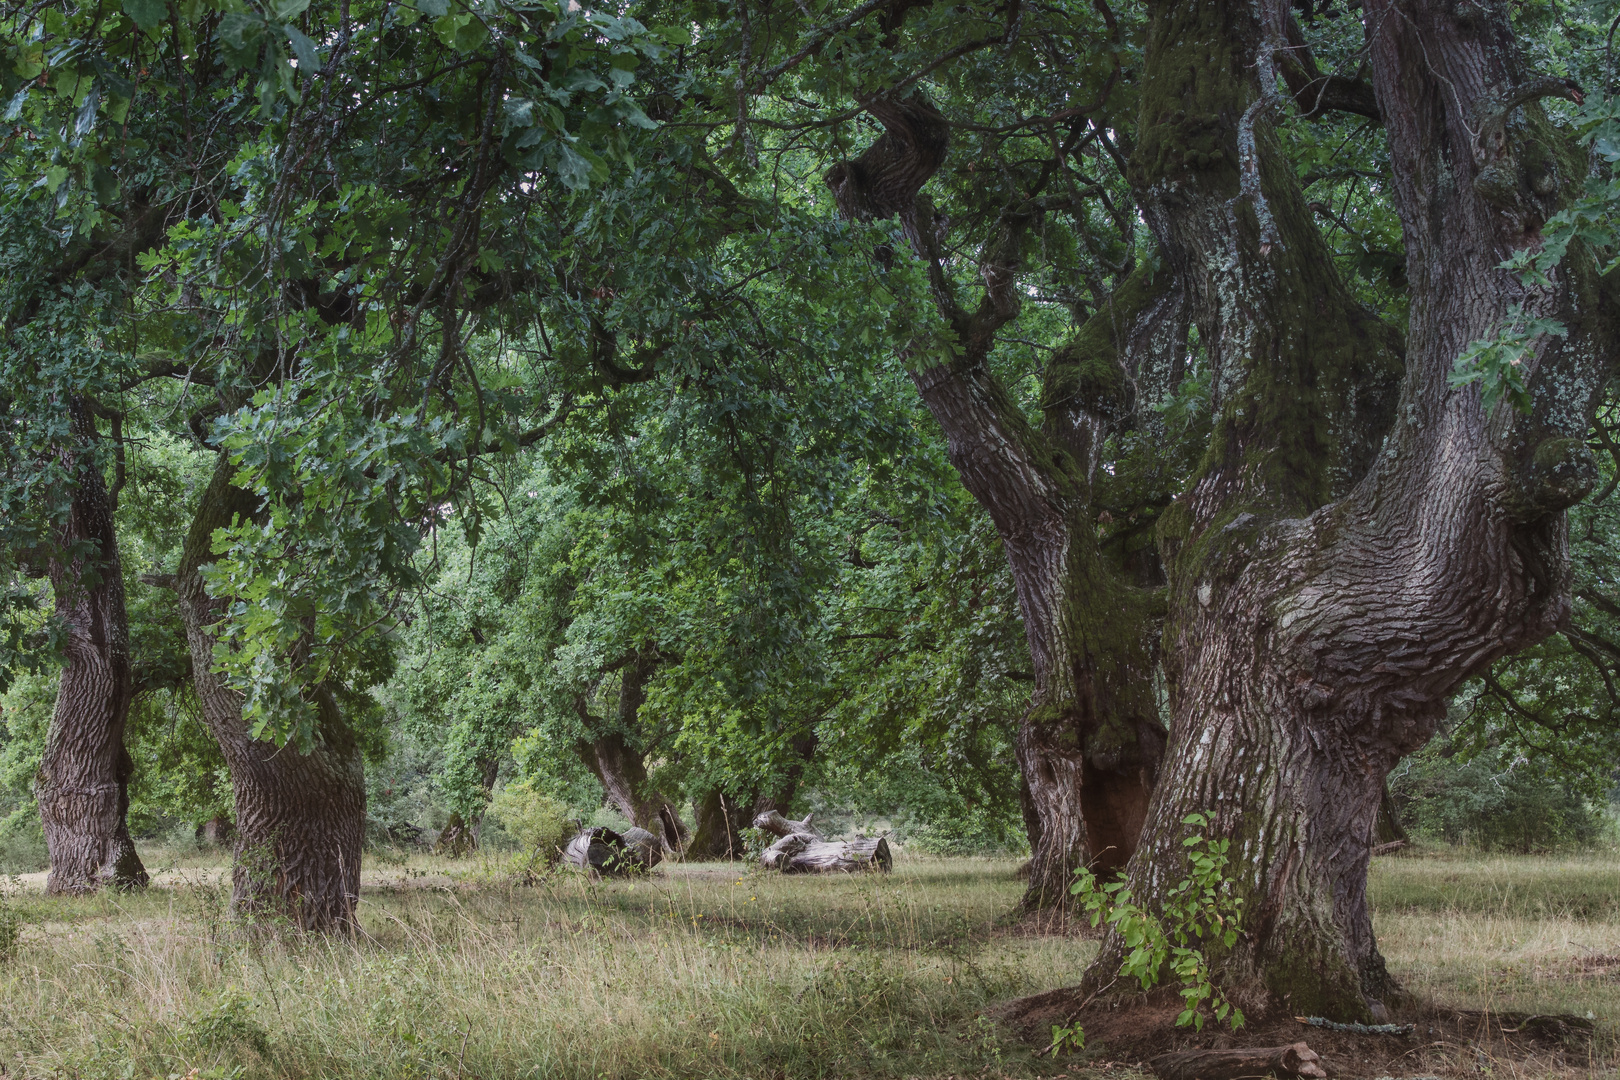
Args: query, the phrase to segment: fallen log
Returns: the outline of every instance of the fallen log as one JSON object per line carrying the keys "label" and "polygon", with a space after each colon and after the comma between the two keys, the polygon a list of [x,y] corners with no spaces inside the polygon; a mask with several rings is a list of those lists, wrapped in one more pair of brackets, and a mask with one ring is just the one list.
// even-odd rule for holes
{"label": "fallen log", "polygon": [[844,841],[830,841],[810,828],[811,815],[797,822],[785,818],[774,809],[756,817],[754,827],[780,837],[761,856],[762,868],[786,873],[854,872],[872,870],[887,872],[892,869],[892,856],[885,838],[859,837]]}
{"label": "fallen log", "polygon": [[780,838],[795,834],[804,834],[818,838],[822,838],[811,826],[813,812],[800,822],[787,819],[779,812],[774,809],[757,815],[752,823],[755,828],[771,833]]}
{"label": "fallen log", "polygon": [[1160,1054],[1149,1061],[1150,1069],[1163,1080],[1238,1080],[1242,1078],[1263,1076],[1321,1078],[1327,1075],[1317,1054],[1302,1041],[1285,1046],[1223,1050],[1191,1050]]}
{"label": "fallen log", "polygon": [[661,859],[658,840],[645,830],[633,828],[623,834],[606,827],[594,827],[582,831],[571,840],[564,849],[563,860],[566,864],[604,875],[619,875],[648,870]]}
{"label": "fallen log", "polygon": [[663,859],[663,845],[658,836],[649,831],[633,826],[622,834],[630,858],[639,869],[649,870]]}
{"label": "fallen log", "polygon": [[892,856],[885,838],[857,838],[845,841],[829,841],[809,838],[804,834],[795,834],[777,841],[760,857],[763,868],[789,873],[857,872],[871,870],[886,872],[892,870]]}

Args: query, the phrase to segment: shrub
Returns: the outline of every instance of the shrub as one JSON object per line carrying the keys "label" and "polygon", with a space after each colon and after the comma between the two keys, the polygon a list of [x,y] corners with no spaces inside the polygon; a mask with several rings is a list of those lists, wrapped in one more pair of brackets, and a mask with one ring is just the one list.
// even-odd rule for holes
{"label": "shrub", "polygon": [[252,1018],[254,1003],[248,995],[234,986],[227,986],[220,994],[212,1009],[189,1023],[185,1031],[188,1041],[202,1049],[215,1050],[241,1048],[249,1048],[262,1055],[269,1054],[269,1032]]}
{"label": "shrub", "polygon": [[21,938],[22,917],[0,897],[0,966],[15,958]]}
{"label": "shrub", "polygon": [[575,821],[567,805],[536,788],[530,779],[505,785],[495,796],[485,816],[498,824],[519,846],[521,860],[529,870],[558,862],[563,847],[575,831]]}
{"label": "shrub", "polygon": [[1431,745],[1408,759],[1391,775],[1390,786],[1404,825],[1421,838],[1491,850],[1530,851],[1589,846],[1604,838],[1607,823],[1601,810],[1564,782],[1550,763],[1528,760],[1505,748],[1491,748],[1466,760],[1450,754],[1449,744]]}
{"label": "shrub", "polygon": [[28,805],[8,816],[0,816],[0,875],[31,873],[48,869],[49,859],[41,825],[35,806]]}

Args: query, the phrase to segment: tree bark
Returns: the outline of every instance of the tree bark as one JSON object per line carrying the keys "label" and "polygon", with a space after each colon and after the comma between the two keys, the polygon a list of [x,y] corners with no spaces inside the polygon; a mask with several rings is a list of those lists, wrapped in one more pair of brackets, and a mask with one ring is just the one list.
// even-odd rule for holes
{"label": "tree bark", "polygon": [[784,837],[761,854],[761,868],[787,873],[820,873],[876,871],[887,872],[892,869],[892,857],[885,838],[858,837],[847,841],[829,841],[801,832]]}
{"label": "tree bark", "polygon": [[788,819],[774,809],[760,813],[754,820],[753,827],[780,837],[761,855],[760,864],[764,869],[790,873],[853,872],[871,870],[886,872],[892,870],[892,856],[885,838],[858,837],[845,841],[829,841],[811,827],[811,815],[800,821]]}
{"label": "tree bark", "polygon": [[589,713],[583,695],[576,702],[576,707],[590,734],[576,747],[583,762],[602,784],[609,801],[637,827],[658,836],[667,851],[681,853],[689,833],[674,803],[652,787],[647,774],[642,751],[632,744],[626,733],[638,730],[640,708],[646,701],[646,688],[661,661],[656,649],[649,646],[630,653],[620,665],[621,677],[614,728],[605,730],[609,726]]}
{"label": "tree bark", "polygon": [[194,682],[205,720],[220,746],[231,775],[235,806],[235,833],[232,906],[239,916],[285,918],[306,929],[347,931],[355,924],[365,820],[365,788],[360,746],[329,690],[315,692],[318,720],[315,745],[306,754],[295,745],[280,746],[254,737],[242,717],[240,698],[213,669],[214,626],[225,614],[228,601],[208,596],[201,573],[210,558],[213,532],[237,519],[250,520],[257,516],[259,499],[230,483],[236,468],[221,454],[211,482],[200,499],[175,581],[193,660]]}
{"label": "tree bark", "polygon": [[605,827],[593,827],[578,834],[565,846],[562,861],[577,868],[606,875],[637,873],[649,870],[661,860],[661,844],[652,833],[633,827],[624,834]]}
{"label": "tree bark", "polygon": [[110,495],[96,457],[94,420],[86,401],[75,396],[70,402],[72,443],[61,451],[61,464],[72,479],[70,510],[48,568],[55,596],[55,612],[68,631],[55,711],[34,785],[51,865],[46,891],[55,894],[87,894],[106,884],[121,888],[145,886],[149,880],[127,828],[128,786],[134,765],[124,745],[124,733],[134,690],[124,586]]}
{"label": "tree bark", "polygon": [[[1211,833],[1232,840],[1232,887],[1246,902],[1242,933],[1230,955],[1214,957],[1232,997],[1256,1014],[1272,1006],[1348,1020],[1379,1020],[1392,986],[1373,937],[1365,879],[1385,778],[1397,760],[1429,739],[1455,686],[1499,656],[1546,636],[1569,609],[1563,509],[1584,495],[1594,475],[1582,444],[1597,387],[1613,360],[1613,311],[1579,249],[1543,295],[1530,296],[1497,266],[1545,218],[1553,190],[1567,197],[1582,171],[1534,105],[1507,121],[1511,139],[1538,139],[1545,173],[1524,178],[1515,194],[1477,181],[1495,150],[1476,156],[1472,132],[1488,130],[1492,96],[1523,82],[1504,9],[1461,8],[1439,0],[1368,0],[1365,15],[1379,108],[1390,133],[1396,207],[1403,221],[1413,306],[1397,422],[1381,422],[1381,374],[1400,354],[1389,332],[1350,301],[1271,132],[1263,99],[1287,11],[1275,0],[1255,8],[1225,0],[1171,0],[1153,7],[1133,175],[1148,221],[1193,297],[1202,338],[1234,377],[1204,470],[1160,528],[1171,591],[1165,650],[1174,706],[1173,735],[1141,845],[1127,872],[1134,895],[1149,908],[1185,874],[1186,814],[1211,814]],[[1506,407],[1487,416],[1475,388],[1454,392],[1446,382],[1456,357],[1522,297],[1566,317],[1571,338],[1539,346],[1529,362],[1536,410],[1523,419]],[[1124,947],[1110,936],[1086,977],[1089,986],[1110,980]]]}
{"label": "tree bark", "polygon": [[687,860],[721,859],[735,860],[743,857],[742,829],[748,828],[750,799],[747,806],[716,788],[710,790],[694,807],[696,826],[684,853]]}
{"label": "tree bark", "polygon": [[1018,315],[1020,301],[1016,282],[1024,236],[1040,212],[1032,200],[1007,206],[980,259],[986,294],[974,312],[962,307],[946,274],[932,205],[916,193],[944,158],[946,129],[931,107],[878,100],[868,107],[887,131],[861,158],[834,166],[825,177],[845,215],[861,220],[895,213],[928,268],[935,300],[961,347],[959,356],[912,372],[922,399],[946,435],[948,456],[964,485],[994,520],[1011,568],[1033,661],[1036,688],[1015,740],[1032,851],[1025,906],[1067,903],[1074,870],[1089,862],[1105,874],[1120,869],[1134,850],[1165,741],[1153,681],[1158,596],[1127,581],[1098,548],[1091,479],[1106,432],[1128,411],[1129,357],[1144,348],[1165,346],[1164,324],[1176,325],[1181,302],[1168,275],[1157,286],[1141,273],[1120,293],[1120,304],[1098,315],[1054,361],[1045,379],[1045,421],[1040,429],[1030,423],[985,365],[997,329]]}

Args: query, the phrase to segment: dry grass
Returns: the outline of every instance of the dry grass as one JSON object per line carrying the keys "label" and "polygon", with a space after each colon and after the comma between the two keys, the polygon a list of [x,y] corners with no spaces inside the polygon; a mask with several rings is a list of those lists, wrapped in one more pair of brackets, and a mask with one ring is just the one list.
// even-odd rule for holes
{"label": "dry grass", "polygon": [[1594,1045],[1594,1071],[1615,1070],[1620,1014],[1620,862],[1610,853],[1577,857],[1495,856],[1471,858],[1441,851],[1417,858],[1377,859],[1371,878],[1376,933],[1393,975],[1418,996],[1463,1008],[1505,1012],[1568,1013],[1597,1019],[1600,1033]]}
{"label": "dry grass", "polygon": [[[1090,941],[1013,931],[1002,921],[1021,892],[1010,861],[901,859],[892,877],[780,878],[715,866],[682,867],[640,881],[593,884],[571,875],[520,888],[486,868],[428,860],[367,873],[360,940],[341,942],[239,931],[226,920],[218,877],[193,867],[142,895],[60,901],[25,892],[6,901],[26,922],[17,956],[0,964],[0,1076],[123,1077],[397,1077],[761,1078],[1088,1075],[1071,1063],[1039,1059],[977,1015],[989,1003],[1074,981],[1094,949]],[[1379,860],[1373,883],[1380,937],[1395,973],[1417,992],[1464,1007],[1594,1013],[1601,1023],[1600,1056],[1611,1059],[1620,982],[1620,958],[1620,915],[1586,901],[1587,889],[1620,889],[1620,872],[1610,860],[1429,860]],[[1135,1074],[1094,1063],[1091,1076]]]}
{"label": "dry grass", "polygon": [[902,860],[892,877],[781,878],[716,867],[686,867],[644,880],[593,885],[571,874],[528,888],[470,873],[458,881],[394,870],[398,884],[368,887],[361,907],[366,936],[352,943],[241,934],[224,921],[220,885],[204,883],[82,901],[13,900],[29,921],[19,957],[0,970],[0,1061],[16,1075],[164,1077],[197,1068],[205,1075],[391,1077],[814,1077],[1022,1073],[1030,1055],[974,1016],[986,1003],[1073,980],[1092,949],[1078,939],[1014,937],[996,927],[1019,893],[1011,862]]}

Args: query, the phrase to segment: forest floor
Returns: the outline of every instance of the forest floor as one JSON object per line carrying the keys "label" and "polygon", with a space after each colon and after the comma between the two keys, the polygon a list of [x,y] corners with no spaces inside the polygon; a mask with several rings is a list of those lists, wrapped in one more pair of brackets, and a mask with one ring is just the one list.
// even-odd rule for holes
{"label": "forest floor", "polygon": [[[365,933],[348,942],[242,930],[225,917],[226,890],[218,859],[175,859],[142,894],[64,900],[44,897],[37,877],[1,879],[0,929],[21,918],[21,941],[0,964],[0,1077],[145,1078],[622,1078],[1051,1077],[1138,1080],[1137,1059],[1178,1038],[1151,1000],[1092,1026],[1087,1052],[1037,1057],[1051,1031],[1008,1026],[991,1018],[1008,1000],[1075,983],[1096,944],[1081,932],[1008,919],[1021,891],[1012,860],[900,857],[889,877],[778,877],[721,865],[662,867],[643,880],[592,883],[570,873],[519,886],[499,861],[420,859],[367,867],[360,914]],[[1307,1040],[1337,1077],[1620,1076],[1620,864],[1614,856],[1491,858],[1436,854],[1377,860],[1371,880],[1379,938],[1391,969],[1427,1010],[1415,1036],[1346,1040],[1282,1017],[1252,1033],[1276,1041]],[[1595,1034],[1539,1042],[1508,1031],[1513,1013],[1592,1015]],[[1435,1017],[1484,1017],[1471,1033]]]}

